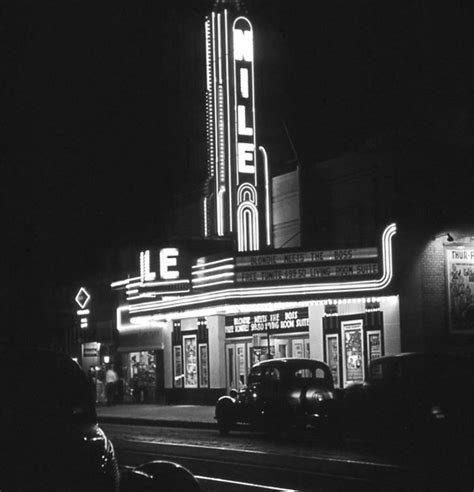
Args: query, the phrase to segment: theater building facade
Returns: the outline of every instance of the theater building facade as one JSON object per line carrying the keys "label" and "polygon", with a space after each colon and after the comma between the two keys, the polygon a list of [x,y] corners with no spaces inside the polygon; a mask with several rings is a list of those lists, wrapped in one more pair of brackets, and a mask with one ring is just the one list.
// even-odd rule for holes
{"label": "theater building facade", "polygon": [[155,246],[136,252],[134,263],[124,277],[115,279],[110,286],[117,295],[116,326],[118,334],[117,350],[121,357],[122,375],[129,387],[138,385],[152,392],[152,400],[187,403],[214,403],[216,398],[231,388],[245,385],[248,371],[253,363],[269,357],[309,357],[326,361],[339,388],[363,380],[370,359],[400,351],[399,298],[393,286],[396,223],[386,223],[369,245],[331,248],[304,248],[299,244],[281,240],[277,231],[294,231],[296,222],[287,227],[285,217],[296,216],[299,204],[272,195],[276,182],[269,171],[271,158],[257,139],[256,100],[254,78],[253,23],[239,12],[239,2],[216,2],[215,8],[205,21],[206,65],[207,175],[201,207],[203,240],[231,239],[220,251],[209,254],[175,245]]}
{"label": "theater building facade", "polygon": [[337,386],[343,387],[363,379],[368,362],[373,358],[400,351],[399,301],[392,289],[393,269],[393,249],[396,236],[396,224],[387,226],[373,247],[317,251],[307,250],[224,253],[189,260],[182,257],[179,248],[165,248],[138,252],[135,272],[130,272],[130,277],[111,283],[120,300],[116,320],[124,378],[130,387],[140,371],[155,372],[155,399],[172,402],[214,403],[216,395],[245,384],[248,370],[253,363],[271,357],[309,357],[327,361]]}

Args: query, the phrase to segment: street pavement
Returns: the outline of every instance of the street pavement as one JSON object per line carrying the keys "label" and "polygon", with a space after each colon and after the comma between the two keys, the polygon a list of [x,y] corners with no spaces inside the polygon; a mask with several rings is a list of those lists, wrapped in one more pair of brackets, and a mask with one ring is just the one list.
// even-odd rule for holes
{"label": "street pavement", "polygon": [[[438,472],[446,467],[447,456],[455,450],[449,447],[429,466],[423,455],[408,456],[396,446],[381,449],[377,447],[367,446],[366,442],[354,440],[349,440],[341,447],[331,447],[327,449],[320,449],[318,453],[321,469],[334,468],[340,468],[342,460],[348,464],[357,468],[372,469],[378,473],[386,474],[412,472],[427,474],[434,473],[440,464]],[[214,417],[215,406],[197,405],[138,404],[119,404],[111,406],[97,405],[97,412],[99,424],[117,424],[202,429],[218,429]],[[469,458],[469,469],[472,469],[471,460]]]}
{"label": "street pavement", "polygon": [[111,406],[101,405],[97,407],[98,422],[105,423],[117,423],[133,425],[149,425],[206,429],[216,428],[216,422],[214,418],[214,414],[215,406],[197,405],[176,405],[154,404],[119,404]]}

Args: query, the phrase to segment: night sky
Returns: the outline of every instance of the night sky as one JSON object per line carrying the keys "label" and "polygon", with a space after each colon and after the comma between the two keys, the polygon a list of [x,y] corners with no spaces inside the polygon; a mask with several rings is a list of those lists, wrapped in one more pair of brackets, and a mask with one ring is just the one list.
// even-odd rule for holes
{"label": "night sky", "polygon": [[[205,175],[204,90],[204,18],[212,2],[193,0],[175,2],[149,1],[11,1],[3,2],[4,67],[2,133],[5,140],[2,153],[3,197],[6,222],[6,243],[10,247],[4,270],[14,282],[3,282],[12,306],[22,297],[28,299],[46,282],[67,282],[86,271],[98,268],[101,250],[128,242],[159,237],[176,193],[191,197]],[[444,6],[428,1],[337,0],[318,2],[270,0],[248,0],[245,4],[255,29],[257,122],[258,141],[267,147],[275,175],[285,169],[285,163],[294,157],[292,144],[303,167],[358,148],[369,138],[402,128],[422,129],[435,124],[472,136],[473,45],[472,2],[444,2]]]}

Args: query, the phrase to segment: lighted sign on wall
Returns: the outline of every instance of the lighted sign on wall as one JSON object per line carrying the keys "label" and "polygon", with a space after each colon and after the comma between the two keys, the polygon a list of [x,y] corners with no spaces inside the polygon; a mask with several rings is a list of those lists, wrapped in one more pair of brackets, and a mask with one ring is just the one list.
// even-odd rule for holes
{"label": "lighted sign on wall", "polygon": [[[257,151],[254,78],[254,35],[252,25],[247,18],[235,15],[229,10],[225,9],[220,12],[213,12],[206,20],[205,26],[206,42],[206,71],[207,77],[206,94],[208,164],[208,187],[203,201],[204,217],[204,236],[215,234],[219,236],[236,233],[238,251],[257,251],[260,247],[260,225],[265,223],[266,244],[271,245],[270,222],[270,192],[268,164],[268,157],[263,147],[259,147],[263,162],[260,168],[257,161]],[[258,175],[262,175],[263,187],[258,182]]]}
{"label": "lighted sign on wall", "polygon": [[474,249],[462,247],[446,248],[446,272],[449,309],[449,316],[450,328],[452,332],[461,333],[474,333]]}
{"label": "lighted sign on wall", "polygon": [[90,314],[90,310],[86,308],[90,301],[91,297],[90,295],[84,287],[81,287],[77,293],[75,297],[75,301],[80,308],[76,313],[80,318],[80,327],[85,330],[88,326],[88,315]]}
{"label": "lighted sign on wall", "polygon": [[290,310],[265,313],[251,314],[247,314],[240,316],[231,316],[225,318],[225,328],[226,336],[241,336],[258,333],[277,332],[308,331],[309,327],[309,319],[308,308],[299,308]]}
{"label": "lighted sign on wall", "polygon": [[190,288],[190,279],[180,279],[179,250],[173,247],[159,249],[158,254],[152,255],[151,250],[141,251],[139,255],[139,262],[140,276],[134,277],[111,283],[111,288],[126,289],[127,301],[150,300],[164,297],[168,295],[173,296],[189,292]]}

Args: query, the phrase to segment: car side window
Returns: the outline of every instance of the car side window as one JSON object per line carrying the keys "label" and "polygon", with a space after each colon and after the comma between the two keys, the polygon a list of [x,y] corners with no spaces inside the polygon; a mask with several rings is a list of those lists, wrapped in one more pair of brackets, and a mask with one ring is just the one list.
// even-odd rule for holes
{"label": "car side window", "polygon": [[326,375],[325,371],[321,368],[317,368],[315,372],[315,375],[316,379],[320,379],[322,380],[326,379]]}
{"label": "car side window", "polygon": [[269,368],[267,373],[265,378],[271,381],[279,381],[280,379],[280,372],[277,368],[273,367]]}
{"label": "car side window", "polygon": [[263,377],[264,371],[262,368],[258,367],[251,370],[251,371],[248,378],[248,383],[250,384],[254,383],[261,382],[261,381]]}
{"label": "car side window", "polygon": [[296,370],[294,374],[295,378],[298,379],[312,379],[313,377],[313,375],[311,369],[307,368],[301,368],[297,370]]}

